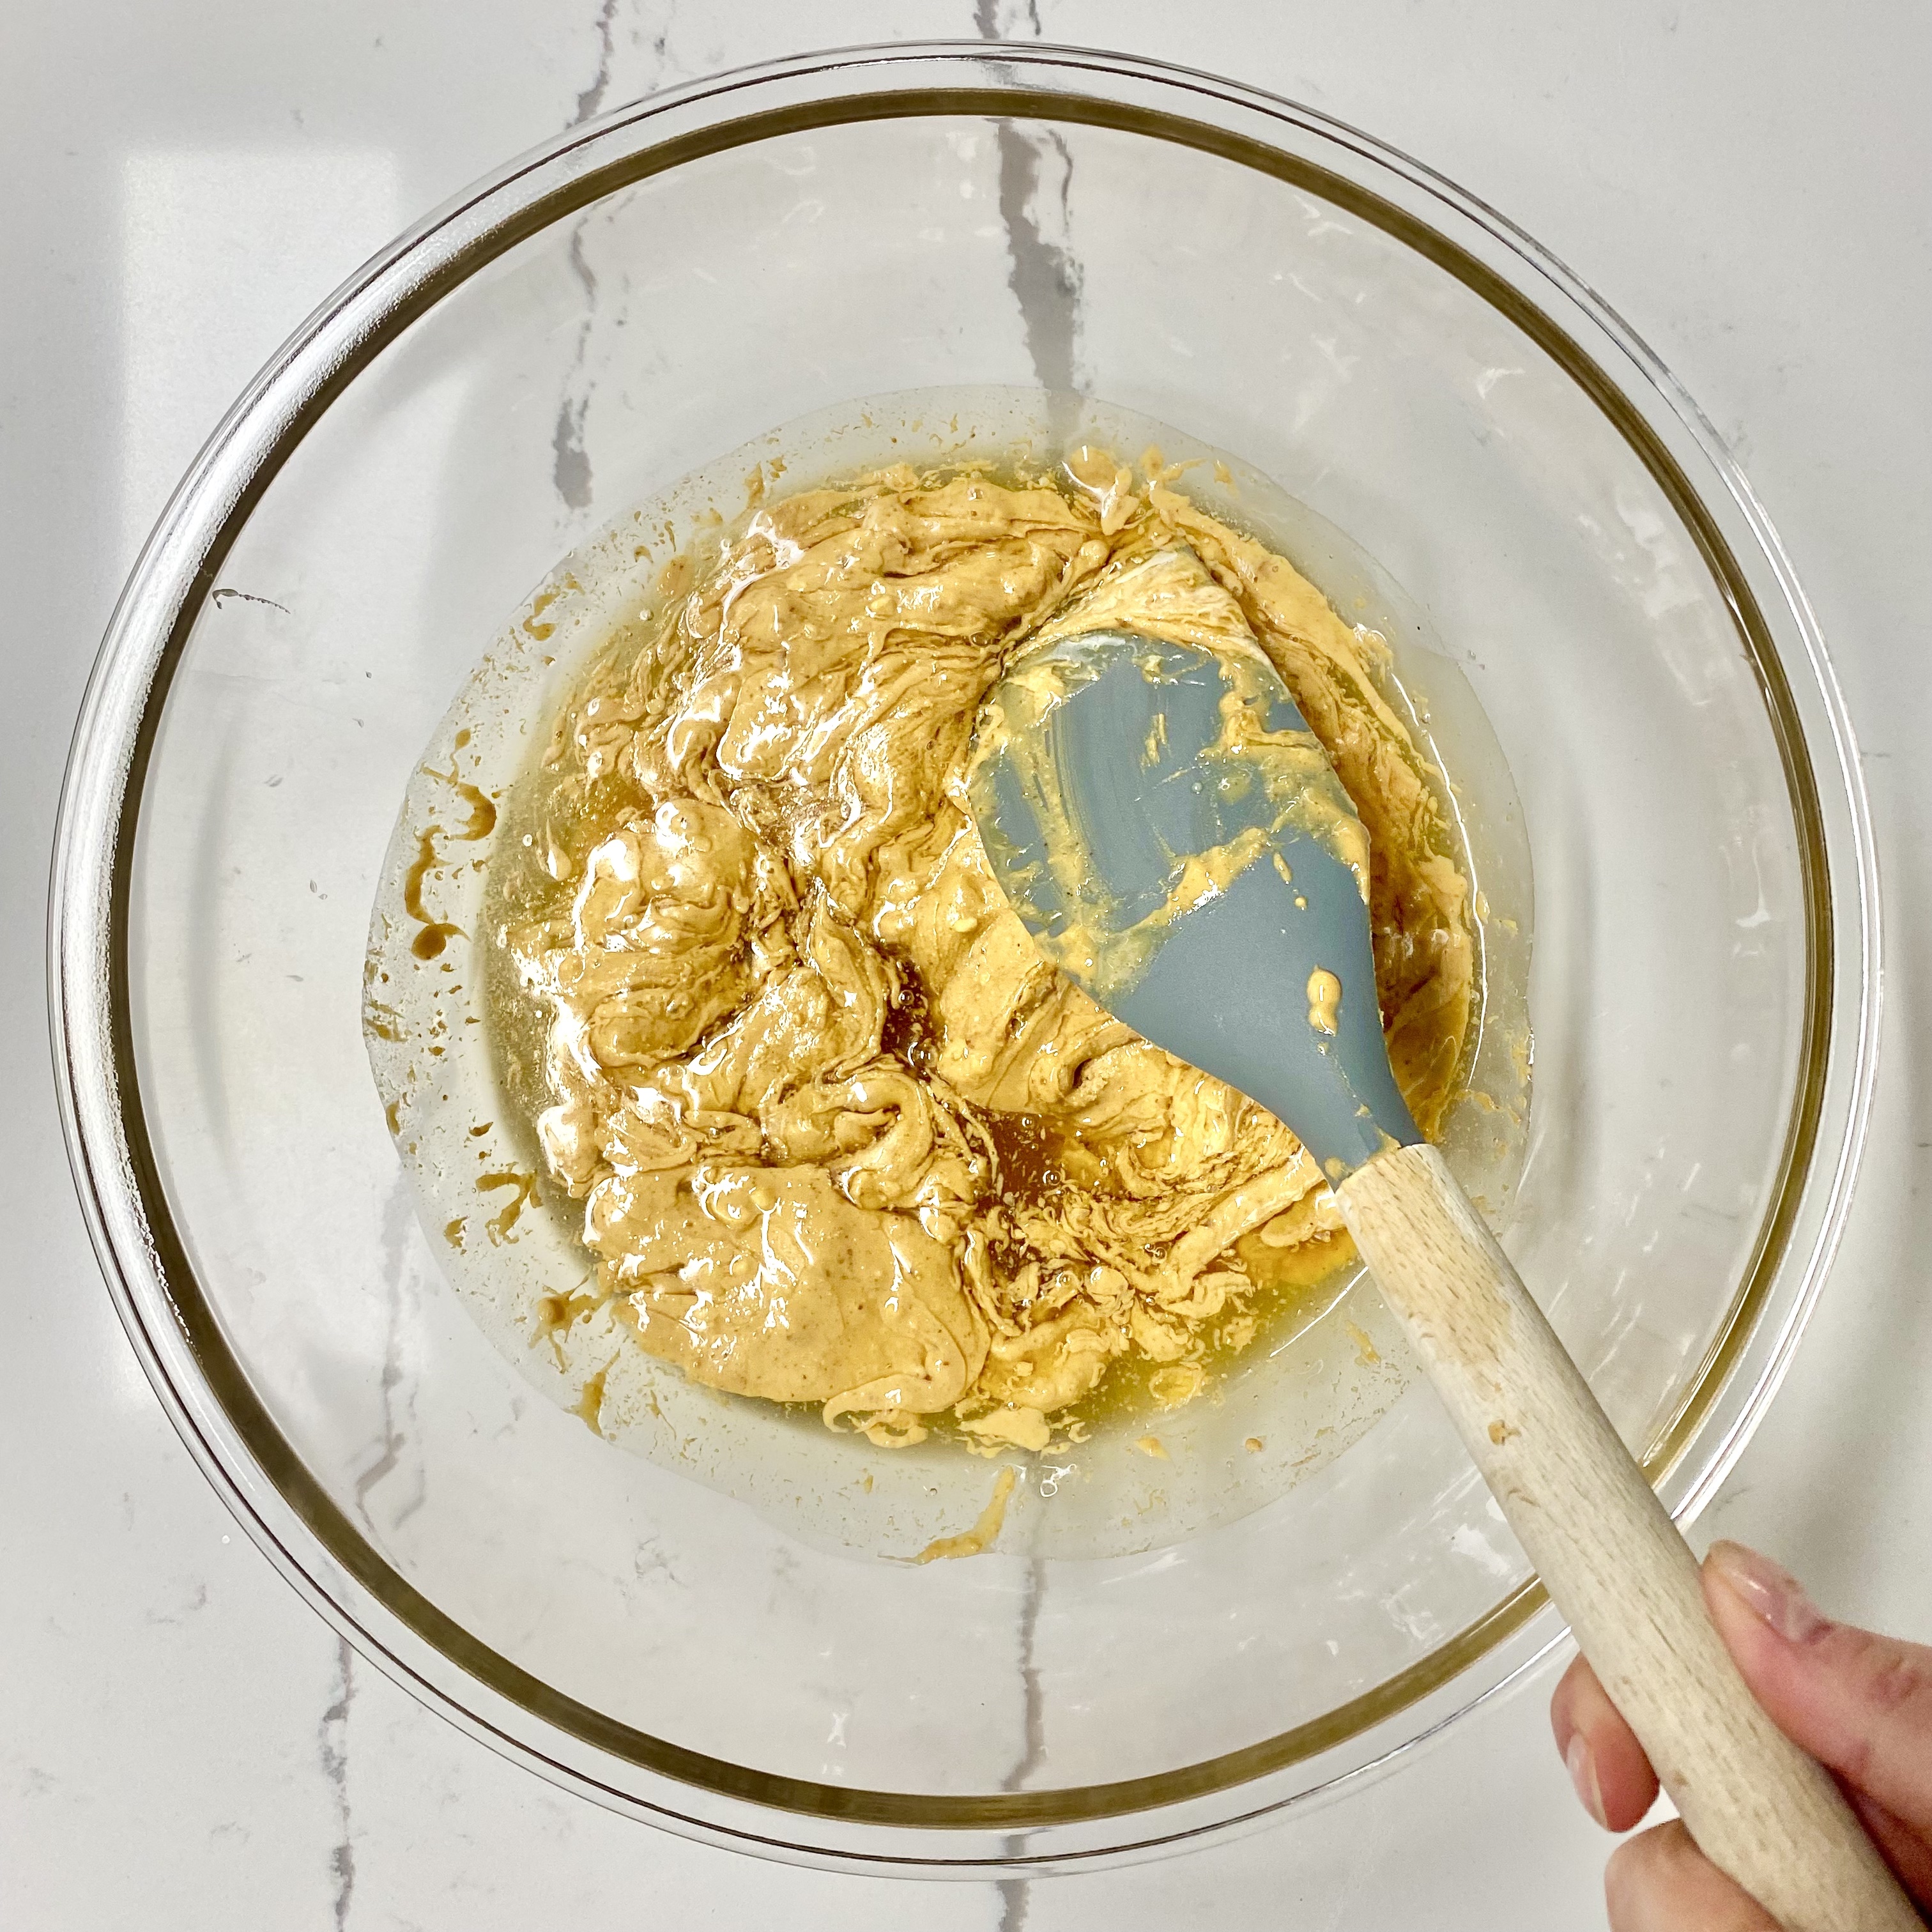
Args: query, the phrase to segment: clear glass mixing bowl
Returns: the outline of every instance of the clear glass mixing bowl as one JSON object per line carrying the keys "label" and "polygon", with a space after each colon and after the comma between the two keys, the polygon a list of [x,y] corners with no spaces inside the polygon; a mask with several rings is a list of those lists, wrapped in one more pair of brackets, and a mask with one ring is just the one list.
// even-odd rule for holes
{"label": "clear glass mixing bowl", "polygon": [[61,822],[52,911],[55,1028],[70,1150],[100,1255],[131,1336],[182,1436],[256,1540],[361,1652],[477,1735],[563,1784],[677,1829],[781,1855],[920,1870],[1046,1870],[1226,1831],[1383,1765],[1523,1670],[1558,1629],[1427,1390],[1413,1388],[1350,1450],[1264,1508],[1139,1556],[1072,1562],[1011,1550],[916,1570],[799,1540],[738,1502],[606,1445],[524,1383],[463,1312],[413,1213],[363,1054],[359,975],[377,871],[416,759],[482,648],[560,555],[684,473],[777,423],[878,392],[977,382],[1076,388],[1173,423],[1243,458],[1340,529],[1407,586],[1480,698],[1522,794],[1536,878],[1532,1143],[1507,1244],[1680,1517],[1708,1498],[1768,1400],[1822,1280],[1845,1213],[1872,1079],[1878,957],[1870,845],[1847,729],[1819,638],[1773,532],[1703,418],[1616,316],[1523,236],[1423,167],[1309,111],[1214,79],[1094,52],[944,46],[841,53],[728,76],[626,108],[509,166],[404,236],[307,322],[221,424],[148,543],[106,638],[77,736]]}

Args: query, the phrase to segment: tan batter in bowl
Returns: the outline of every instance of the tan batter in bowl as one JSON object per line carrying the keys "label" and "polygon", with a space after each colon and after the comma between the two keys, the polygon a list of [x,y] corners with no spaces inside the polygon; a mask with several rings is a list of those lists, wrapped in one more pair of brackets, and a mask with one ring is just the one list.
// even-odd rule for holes
{"label": "tan batter in bowl", "polygon": [[1111,1370],[1133,1364],[1164,1406],[1196,1394],[1208,1366],[1250,1346],[1270,1301],[1353,1258],[1320,1173],[1288,1129],[1258,1106],[1132,1034],[1046,963],[1001,898],[956,792],[980,701],[1023,642],[1096,576],[1183,542],[1208,566],[1214,622],[1262,646],[1328,751],[1371,836],[1372,917],[1381,1004],[1396,1073],[1419,1125],[1432,1132],[1466,1072],[1478,972],[1472,908],[1432,768],[1376,686],[1387,654],[1281,556],[1198,508],[1155,450],[1135,473],[1084,446],[1054,470],[895,469],[762,502],[706,560],[681,555],[659,578],[660,604],[621,626],[571,697],[511,814],[531,835],[500,848],[489,927],[515,973],[496,1004],[514,1094],[535,1118],[549,1173],[584,1204],[598,1288],[559,1317],[604,1300],[634,1342],[704,1384],[780,1403],[810,1403],[884,1448],[916,1442],[944,1416],[977,1447],[1077,1441]]}

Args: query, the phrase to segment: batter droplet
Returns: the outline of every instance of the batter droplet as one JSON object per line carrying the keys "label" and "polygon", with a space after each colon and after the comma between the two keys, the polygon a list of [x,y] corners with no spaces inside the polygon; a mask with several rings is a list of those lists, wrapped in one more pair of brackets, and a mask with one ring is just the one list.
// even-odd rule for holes
{"label": "batter droplet", "polygon": [[1312,1030],[1333,1036],[1336,1031],[1342,990],[1339,977],[1325,969],[1318,968],[1310,975],[1306,989],[1309,1006],[1308,1022]]}

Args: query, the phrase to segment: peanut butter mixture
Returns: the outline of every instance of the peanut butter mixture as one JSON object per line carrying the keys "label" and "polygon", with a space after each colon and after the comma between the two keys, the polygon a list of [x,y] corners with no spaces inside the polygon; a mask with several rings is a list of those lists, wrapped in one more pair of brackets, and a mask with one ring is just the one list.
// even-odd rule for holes
{"label": "peanut butter mixture", "polygon": [[943,1416],[979,1444],[1042,1448],[1120,1364],[1150,1363],[1160,1400],[1198,1390],[1207,1357],[1251,1340],[1272,1299],[1348,1258],[1347,1240],[1316,1164],[1271,1114],[1131,1033],[1046,962],[992,882],[959,788],[980,704],[1022,646],[1077,598],[1131,579],[1136,563],[1184,544],[1206,565],[1220,627],[1266,651],[1328,752],[1366,828],[1378,991],[1396,1074],[1419,1126],[1432,1132],[1456,1086],[1474,1010],[1475,956],[1466,888],[1426,765],[1378,688],[1380,640],[1356,633],[1285,560],[1196,507],[1151,452],[1139,477],[1086,449],[1049,476],[892,471],[759,505],[692,589],[668,572],[664,608],[623,628],[572,698],[520,808],[530,832],[493,883],[495,938],[514,967],[515,992],[499,1020],[512,1088],[530,1107],[550,1171],[582,1207],[602,1293],[643,1348],[717,1388],[820,1410],[887,1446],[917,1441]]}

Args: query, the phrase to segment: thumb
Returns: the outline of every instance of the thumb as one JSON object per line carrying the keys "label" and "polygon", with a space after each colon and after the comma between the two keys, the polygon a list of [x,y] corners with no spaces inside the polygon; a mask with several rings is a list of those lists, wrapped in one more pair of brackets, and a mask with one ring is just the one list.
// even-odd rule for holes
{"label": "thumb", "polygon": [[1932,1649],[1826,1619],[1788,1572],[1759,1553],[1731,1541],[1713,1544],[1704,1566],[1705,1592],[1713,1620],[1760,1704],[1786,1734],[1838,1775],[1866,1825],[1914,1895],[1922,1903],[1932,1897]]}

